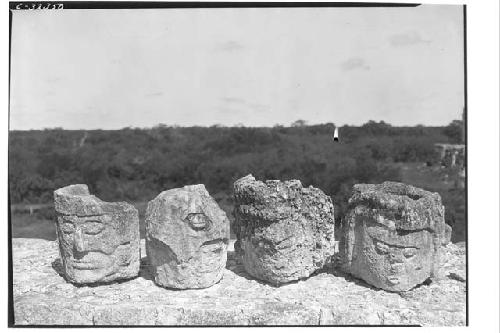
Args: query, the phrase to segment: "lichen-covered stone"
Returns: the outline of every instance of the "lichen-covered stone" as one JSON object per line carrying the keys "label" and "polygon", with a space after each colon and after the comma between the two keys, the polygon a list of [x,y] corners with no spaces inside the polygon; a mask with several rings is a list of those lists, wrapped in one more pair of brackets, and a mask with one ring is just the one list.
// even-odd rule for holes
{"label": "lichen-covered stone", "polygon": [[444,209],[439,194],[426,191],[405,184],[393,182],[385,182],[381,184],[358,184],[354,186],[353,194],[349,201],[348,211],[342,223],[343,233],[340,244],[340,251],[341,263],[345,271],[363,280],[376,287],[391,291],[406,291],[430,278],[437,277],[439,268],[439,254],[445,234]]}
{"label": "lichen-covered stone", "polygon": [[140,264],[140,242],[138,211],[131,205],[124,202],[107,203],[90,194],[87,185],[80,184],[69,186],[56,190],[54,194],[56,217],[56,227],[65,278],[72,283],[83,284],[105,282],[130,278],[137,276]]}
{"label": "lichen-covered stone", "polygon": [[265,182],[257,181],[253,176],[249,175],[238,180],[234,183],[235,217],[235,231],[237,238],[235,249],[248,273],[256,278],[267,281],[273,284],[280,284],[308,277],[314,272],[322,267],[329,261],[335,250],[334,231],[334,211],[331,199],[320,190],[312,187],[303,188],[299,180],[292,180],[283,182],[276,180],[269,180]]}
{"label": "lichen-covered stone", "polygon": [[[372,288],[361,281],[347,277],[335,271],[318,273],[305,280],[277,287],[262,283],[250,277],[238,261],[234,259],[231,243],[228,248],[228,259],[223,280],[207,289],[173,290],[157,287],[145,266],[141,269],[139,277],[119,283],[87,286],[76,286],[68,283],[58,273],[60,269],[57,243],[40,239],[26,239],[14,238],[12,242],[13,303],[15,325],[254,325],[411,325],[434,326],[464,326],[466,322],[466,283],[456,276],[465,276],[465,244],[449,244],[443,248],[442,265],[444,278],[429,285],[422,285],[410,291],[399,294]],[[147,263],[144,249],[142,263]]]}
{"label": "lichen-covered stone", "polygon": [[227,245],[229,237],[229,221],[225,213],[209,194],[203,185],[193,185],[164,191],[148,203],[146,214],[146,249],[149,261],[157,284],[161,286],[180,289],[205,288],[217,283],[222,277],[227,257]]}

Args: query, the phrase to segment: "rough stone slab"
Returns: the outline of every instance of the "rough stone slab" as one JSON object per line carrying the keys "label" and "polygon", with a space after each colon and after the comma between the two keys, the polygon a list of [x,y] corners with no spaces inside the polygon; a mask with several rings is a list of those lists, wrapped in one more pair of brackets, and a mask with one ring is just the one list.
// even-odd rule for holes
{"label": "rough stone slab", "polygon": [[[243,267],[235,262],[231,243],[228,252],[229,259],[222,280],[210,288],[195,290],[170,290],[156,286],[145,268],[141,267],[140,276],[132,280],[107,285],[78,287],[66,282],[56,271],[59,265],[57,243],[43,240],[16,238],[12,242],[13,265],[13,286],[15,321],[17,325],[248,325],[388,325],[465,326],[465,283],[449,277],[450,272],[465,271],[465,249],[463,245],[450,244],[443,248],[442,268],[445,273],[443,279],[401,294],[371,288],[361,281],[333,272],[318,273],[305,280],[276,287],[256,281],[244,272]],[[141,254],[145,255],[143,239]]]}

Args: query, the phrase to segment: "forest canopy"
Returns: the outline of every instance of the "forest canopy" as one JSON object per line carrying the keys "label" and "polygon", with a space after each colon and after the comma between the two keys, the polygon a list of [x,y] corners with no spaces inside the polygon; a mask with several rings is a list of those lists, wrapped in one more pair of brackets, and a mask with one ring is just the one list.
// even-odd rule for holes
{"label": "forest canopy", "polygon": [[104,200],[148,201],[164,190],[191,184],[204,183],[211,194],[223,193],[230,196],[233,181],[249,173],[260,179],[300,179],[304,186],[314,185],[333,197],[335,203],[345,199],[354,183],[400,180],[398,162],[425,162],[436,160],[434,143],[456,141],[455,123],[447,127],[395,127],[383,122],[370,121],[360,127],[344,126],[339,128],[340,144],[332,141],[334,124],[306,125],[305,121],[299,119],[289,127],[278,125],[271,128],[239,127],[178,127],[161,124],[152,128],[126,128],[119,130],[72,130],[54,129],[23,131],[11,131],[9,137],[9,175],[10,197],[12,203],[51,203],[53,190],[71,184],[82,183],[89,184],[90,191]]}

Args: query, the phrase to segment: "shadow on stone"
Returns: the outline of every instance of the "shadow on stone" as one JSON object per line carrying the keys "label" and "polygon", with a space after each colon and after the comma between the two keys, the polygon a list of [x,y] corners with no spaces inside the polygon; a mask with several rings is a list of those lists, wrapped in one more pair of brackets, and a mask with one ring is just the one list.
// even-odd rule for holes
{"label": "shadow on stone", "polygon": [[344,278],[346,281],[355,283],[357,285],[377,291],[384,290],[373,286],[369,284],[364,281],[353,276],[338,269],[334,268],[330,268],[325,270],[326,273],[334,275],[334,276]]}
{"label": "shadow on stone", "polygon": [[416,290],[421,287],[424,286],[428,286],[432,284],[433,282],[432,278],[428,277],[430,278],[428,278],[424,281],[422,283],[418,284],[409,290],[408,291],[408,292]]}
{"label": "shadow on stone", "polygon": [[141,258],[140,262],[139,277],[141,277],[147,280],[153,281],[154,283],[154,274],[153,276],[151,265],[149,264],[149,260],[147,256],[142,258]]}
{"label": "shadow on stone", "polygon": [[62,263],[61,259],[60,258],[56,258],[51,264],[52,268],[55,270],[58,275],[62,277],[68,282],[65,277],[64,274]]}
{"label": "shadow on stone", "polygon": [[336,268],[331,268],[324,271],[325,272],[334,275],[334,276],[344,278],[346,281],[355,283],[357,285],[377,291],[383,291],[389,293],[398,294],[403,297],[409,293],[418,289],[423,286],[427,286],[432,283],[432,279],[428,278],[424,281],[422,283],[418,284],[409,290],[405,291],[390,291],[375,287],[369,284],[363,280],[357,278]]}
{"label": "shadow on stone", "polygon": [[456,273],[457,272],[450,272],[447,276],[447,278],[459,281],[460,282],[466,282],[466,278],[465,277],[461,275]]}
{"label": "shadow on stone", "polygon": [[230,270],[231,271],[237,275],[242,277],[248,280],[254,280],[258,281],[258,280],[254,278],[246,272],[243,266],[239,261],[234,251],[227,251],[227,256],[226,269]]}

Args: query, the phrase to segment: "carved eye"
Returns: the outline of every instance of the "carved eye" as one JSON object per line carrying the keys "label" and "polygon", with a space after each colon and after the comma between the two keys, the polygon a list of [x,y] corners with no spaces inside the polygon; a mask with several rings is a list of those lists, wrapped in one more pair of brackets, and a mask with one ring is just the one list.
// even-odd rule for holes
{"label": "carved eye", "polygon": [[64,222],[60,225],[60,229],[61,229],[63,233],[68,234],[69,234],[73,233],[75,229],[73,224],[68,222]]}
{"label": "carved eye", "polygon": [[414,248],[405,248],[403,251],[403,255],[407,258],[408,258],[412,257],[416,255],[416,249]]}
{"label": "carved eye", "polygon": [[84,223],[82,227],[82,231],[86,234],[88,234],[93,235],[98,234],[104,229],[104,225],[102,223],[95,221],[88,221]]}
{"label": "carved eye", "polygon": [[211,222],[209,218],[204,214],[200,213],[191,213],[187,215],[185,219],[193,229],[198,230],[205,229],[209,229],[211,224]]}
{"label": "carved eye", "polygon": [[389,246],[386,244],[381,242],[377,242],[376,247],[377,252],[380,254],[385,254],[389,253]]}

